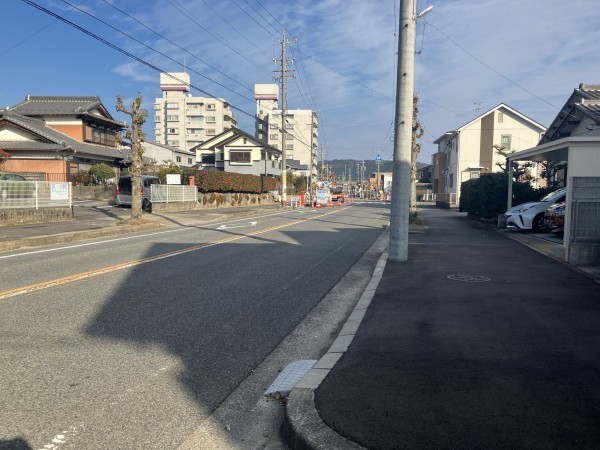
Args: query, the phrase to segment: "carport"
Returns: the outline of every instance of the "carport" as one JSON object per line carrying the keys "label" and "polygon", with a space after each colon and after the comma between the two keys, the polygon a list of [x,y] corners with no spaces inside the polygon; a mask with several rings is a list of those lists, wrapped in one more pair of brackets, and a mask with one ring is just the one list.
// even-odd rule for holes
{"label": "carport", "polygon": [[553,141],[528,149],[516,152],[508,157],[509,176],[508,197],[508,207],[512,207],[512,181],[513,177],[512,162],[522,161],[545,162],[567,162],[567,177],[566,181],[567,195],[565,222],[565,230],[563,240],[565,251],[565,261],[570,264],[577,265],[595,265],[600,264],[600,136],[572,136]]}

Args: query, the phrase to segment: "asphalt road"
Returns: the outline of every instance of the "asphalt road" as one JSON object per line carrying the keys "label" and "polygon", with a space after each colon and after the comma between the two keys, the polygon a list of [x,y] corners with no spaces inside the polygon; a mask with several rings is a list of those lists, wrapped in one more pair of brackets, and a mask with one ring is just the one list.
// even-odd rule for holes
{"label": "asphalt road", "polygon": [[[2,253],[2,278],[0,284],[0,377],[3,391],[0,406],[0,442],[20,438],[32,448],[75,449],[98,448],[176,448],[193,438],[198,445],[203,437],[197,433],[265,363],[301,324],[317,343],[310,350],[311,355],[325,350],[336,334],[336,324],[313,323],[313,329],[305,323],[331,291],[379,237],[388,221],[388,208],[368,204],[340,209],[299,209],[223,223],[153,231],[133,236]],[[277,364],[272,363],[264,380],[254,380],[255,390],[264,389],[276,376]],[[245,441],[247,448],[255,448],[256,443]]]}

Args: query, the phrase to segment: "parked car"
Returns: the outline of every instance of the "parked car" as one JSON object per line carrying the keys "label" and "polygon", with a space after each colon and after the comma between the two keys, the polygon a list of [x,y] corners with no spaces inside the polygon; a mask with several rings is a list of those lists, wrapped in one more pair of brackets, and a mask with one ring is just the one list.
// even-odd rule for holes
{"label": "parked car", "polygon": [[9,172],[0,172],[0,201],[5,206],[23,206],[23,202],[27,199],[31,199],[33,194],[34,188],[31,183],[22,183],[27,181],[24,177],[18,174]]}
{"label": "parked car", "polygon": [[507,220],[507,229],[522,230],[543,231],[544,227],[544,215],[546,210],[551,206],[555,204],[566,200],[566,187],[548,194],[538,201],[524,203],[513,207],[503,214]]}
{"label": "parked car", "polygon": [[[118,206],[131,206],[132,202],[132,186],[131,175],[126,175],[119,178],[116,191],[116,202]],[[151,205],[151,199],[150,197],[152,184],[160,184],[160,178],[153,176],[148,176],[144,175],[140,177],[142,204],[142,209],[150,209]]]}
{"label": "parked car", "polygon": [[561,202],[553,205],[549,207],[546,211],[544,216],[545,224],[546,229],[551,232],[559,235],[563,235],[564,231],[564,222],[565,210],[566,202]]}

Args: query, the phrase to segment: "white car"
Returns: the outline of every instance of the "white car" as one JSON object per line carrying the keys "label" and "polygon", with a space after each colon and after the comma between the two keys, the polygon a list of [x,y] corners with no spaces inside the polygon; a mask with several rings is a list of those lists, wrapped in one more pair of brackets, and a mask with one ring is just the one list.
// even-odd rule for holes
{"label": "white car", "polygon": [[549,207],[556,203],[566,201],[566,187],[548,194],[539,201],[535,202],[528,202],[512,207],[503,214],[507,220],[507,229],[541,231],[544,227],[544,213]]}

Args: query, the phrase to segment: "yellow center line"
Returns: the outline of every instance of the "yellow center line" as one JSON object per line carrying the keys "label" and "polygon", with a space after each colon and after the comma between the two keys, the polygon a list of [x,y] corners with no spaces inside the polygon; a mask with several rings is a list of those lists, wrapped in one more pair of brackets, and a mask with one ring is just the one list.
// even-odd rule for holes
{"label": "yellow center line", "polygon": [[205,248],[223,244],[258,235],[295,225],[338,212],[341,210],[337,210],[321,215],[299,220],[272,227],[251,232],[251,233],[234,236],[169,252],[153,256],[130,261],[72,275],[17,288],[5,291],[0,291],[0,301],[9,298],[75,282],[133,267],[199,250]]}

